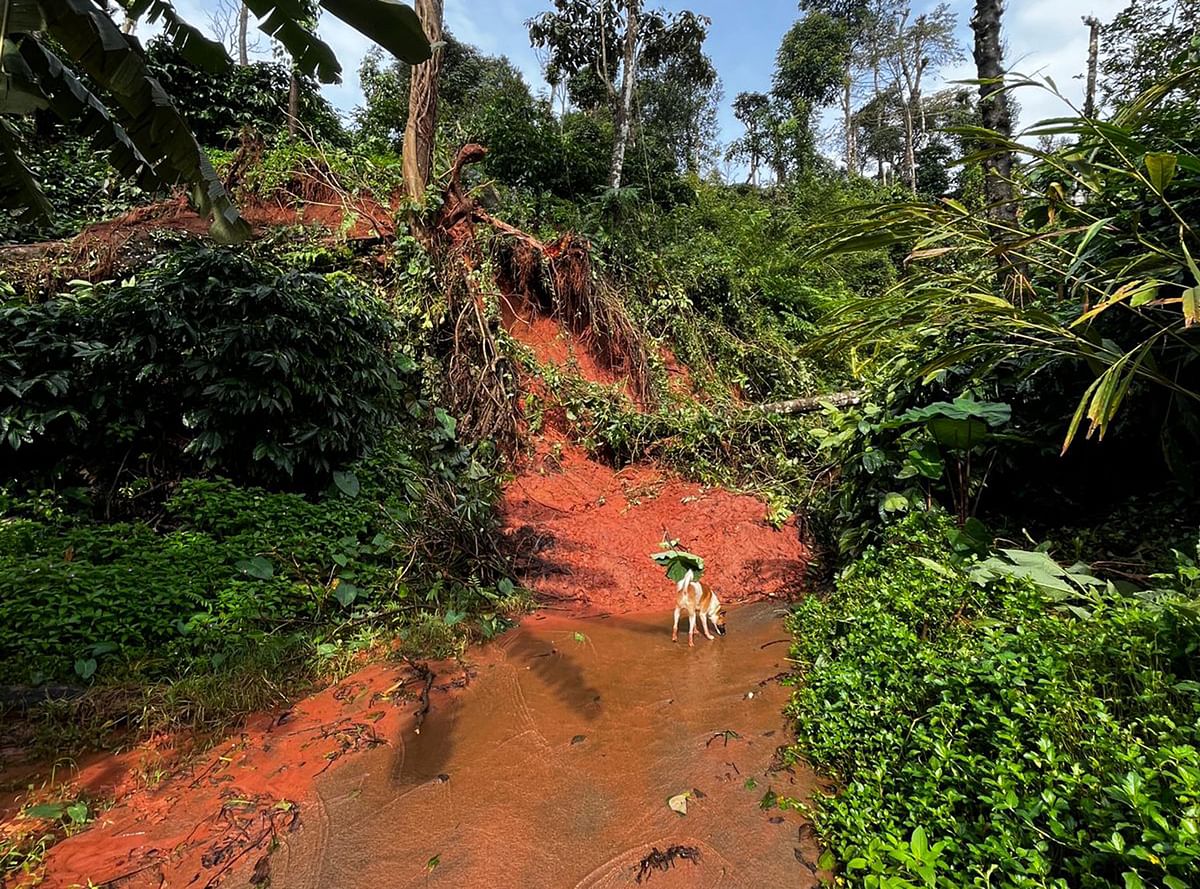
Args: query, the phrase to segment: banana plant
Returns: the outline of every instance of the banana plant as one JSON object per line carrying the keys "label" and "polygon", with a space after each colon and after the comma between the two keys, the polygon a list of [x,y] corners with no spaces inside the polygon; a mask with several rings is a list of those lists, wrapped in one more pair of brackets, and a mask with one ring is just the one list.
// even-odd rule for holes
{"label": "banana plant", "polygon": [[[250,232],[197,140],[159,82],[149,73],[139,42],[116,26],[104,5],[93,0],[0,0],[0,207],[22,218],[49,217],[53,212],[29,166],[21,159],[19,130],[8,120],[45,108],[81,127],[97,149],[106,152],[115,170],[148,188],[187,186],[198,209],[210,217],[212,237],[224,243],[243,241]],[[429,58],[432,51],[414,9],[396,0],[323,0],[319,5],[406,62],[417,63]],[[310,15],[307,0],[244,0],[262,30],[286,48],[300,70],[325,82],[338,82],[341,71],[334,52],[304,24]],[[159,24],[167,38],[191,62],[217,76],[233,65],[224,48],[184,20],[168,0],[119,0],[127,18]],[[103,93],[101,99],[75,74],[76,67]],[[70,65],[51,46],[61,49]]]}

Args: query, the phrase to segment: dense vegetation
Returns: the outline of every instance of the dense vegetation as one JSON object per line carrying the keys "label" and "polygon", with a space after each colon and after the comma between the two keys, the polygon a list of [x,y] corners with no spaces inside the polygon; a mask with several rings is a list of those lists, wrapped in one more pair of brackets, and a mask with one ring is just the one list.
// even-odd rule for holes
{"label": "dense vegetation", "polygon": [[949,540],[956,532],[948,520],[915,516],[892,526],[884,543],[849,565],[828,597],[806,599],[790,617],[803,679],[790,706],[798,725],[797,752],[830,769],[846,786],[819,808],[818,824],[849,881],[871,886],[1191,886],[1200,874],[1195,821],[1200,775],[1196,744],[1200,697],[1197,668],[1197,553],[1180,553],[1178,573],[1155,577],[1156,589],[1134,592],[1059,568],[1046,554],[1013,552],[1010,558],[970,565],[957,558]]}
{"label": "dense vegetation", "polygon": [[[837,778],[838,792],[812,805],[834,878],[842,886],[1183,887],[1198,883],[1200,797],[1196,449],[1200,442],[1200,272],[1197,6],[1188,0],[1131,5],[1096,32],[1101,50],[1089,107],[1013,132],[1021,90],[1058,88],[1021,75],[935,90],[939,70],[968,56],[946,3],[914,16],[903,3],[804,1],[761,88],[730,100],[743,132],[722,145],[716,127],[721,81],[706,51],[707,18],[612,0],[556,0],[527,24],[551,92],[535,94],[514,65],[446,34],[408,57],[439,61],[436,128],[421,116],[430,71],[373,51],[362,64],[363,106],[343,122],[316,89],[337,64],[303,21],[279,33],[298,62],[249,60],[208,73],[213,49],[177,22],[140,49],[112,51],[169,93],[175,105],[122,137],[133,115],[110,69],[75,51],[69,29],[7,38],[13,90],[44,99],[0,119],[0,201],[41,207],[0,216],[0,241],[16,245],[0,287],[0,685],[118,693],[111,722],[183,719],[214,724],[274,698],[280,686],[339,671],[362,652],[441,653],[497,632],[524,602],[497,511],[503,479],[546,423],[557,422],[593,456],[617,465],[650,458],[695,479],[761,493],[776,525],[793,513],[815,556],[809,594],[793,610],[797,755]],[[609,386],[539,361],[504,325],[514,303],[560,320],[620,382]],[[179,203],[161,204],[180,183],[205,188],[214,240],[244,239],[252,217],[266,228],[316,210],[319,222],[219,248],[178,222]],[[46,253],[35,244],[134,208],[128,242],[103,229]],[[987,22],[999,5],[979,0],[974,21],[981,75],[989,50]],[[487,147],[454,175],[451,163],[466,142]],[[822,138],[829,108],[837,119],[836,145]],[[413,156],[425,153],[433,169],[414,179]]]}

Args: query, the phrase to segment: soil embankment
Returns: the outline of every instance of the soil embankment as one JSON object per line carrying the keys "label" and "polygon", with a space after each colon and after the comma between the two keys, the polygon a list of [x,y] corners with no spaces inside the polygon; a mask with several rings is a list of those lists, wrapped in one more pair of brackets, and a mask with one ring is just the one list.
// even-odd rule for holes
{"label": "soil embankment", "polygon": [[[772,806],[773,795],[806,799],[817,786],[815,775],[777,756],[789,737],[784,718],[787,637],[776,605],[755,600],[782,598],[800,588],[807,555],[793,524],[771,529],[759,499],[685,482],[647,464],[616,470],[592,459],[550,424],[505,494],[502,510],[526,585],[537,594],[544,608],[492,643],[469,651],[463,664],[433,665],[433,674],[398,665],[375,665],[281,712],[255,716],[242,731],[186,767],[147,768],[139,750],[82,769],[75,788],[117,800],[91,827],[49,849],[43,886],[196,887],[271,885],[280,887],[475,886],[611,887],[633,885],[726,887],[817,884],[815,839],[803,818]],[[649,557],[663,539],[673,539],[707,559],[706,579],[729,609],[729,635],[694,647],[669,641],[675,589]],[[547,359],[609,381],[570,334],[556,334],[543,322]],[[689,794],[684,815],[667,805],[678,794]]]}

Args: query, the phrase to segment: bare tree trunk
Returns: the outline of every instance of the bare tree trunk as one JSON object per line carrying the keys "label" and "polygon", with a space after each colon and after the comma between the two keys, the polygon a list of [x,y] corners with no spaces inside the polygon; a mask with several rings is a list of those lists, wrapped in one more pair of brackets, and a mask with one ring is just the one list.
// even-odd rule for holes
{"label": "bare tree trunk", "polygon": [[[1001,35],[1002,0],[976,0],[975,11],[971,24],[975,37],[974,54],[980,86],[980,109],[983,126],[1007,140],[1011,138],[1012,124],[1010,109],[1003,86]],[[1017,207],[1012,182],[1013,156],[1011,151],[992,146],[992,150],[983,161],[985,176],[984,188],[990,217],[993,223],[992,238],[996,245],[998,269],[1004,292],[1020,301],[1024,288],[1024,273],[1008,252],[1011,245],[1018,237]]]}
{"label": "bare tree trunk", "polygon": [[288,103],[288,118],[287,129],[289,137],[294,138],[297,134],[299,118],[299,103],[300,85],[299,76],[294,66],[290,76]]}
{"label": "bare tree trunk", "polygon": [[630,134],[637,61],[637,49],[640,9],[640,0],[627,0],[627,15],[623,64],[621,97],[615,109],[614,122],[614,141],[610,171],[610,186],[615,189],[620,187],[621,183],[626,150]]}
{"label": "bare tree trunk", "polygon": [[1085,102],[1083,111],[1085,118],[1094,118],[1096,111],[1095,103],[1099,34],[1101,22],[1093,16],[1085,16],[1082,20],[1084,24],[1088,26],[1090,30]]}
{"label": "bare tree trunk", "polygon": [[854,132],[850,73],[847,68],[844,79],[842,101],[845,131],[845,159],[847,175],[853,175],[856,171],[857,164],[855,130]]}
{"label": "bare tree trunk", "polygon": [[777,402],[757,405],[758,410],[768,413],[786,414],[809,413],[821,410],[827,405],[837,408],[841,408],[857,405],[861,403],[863,396],[862,391],[844,391],[813,397],[800,398]]}
{"label": "bare tree trunk", "polygon": [[913,110],[910,102],[904,102],[903,108],[905,147],[905,178],[910,189],[916,191],[915,126],[913,115]]}
{"label": "bare tree trunk", "polygon": [[239,10],[237,35],[238,43],[238,61],[241,66],[247,66],[249,63],[248,52],[248,39],[249,9],[243,2]]}
{"label": "bare tree trunk", "polygon": [[443,23],[443,0],[416,0],[415,6],[426,35],[435,48],[430,60],[413,66],[410,81],[409,112],[403,143],[403,176],[408,197],[418,203],[422,202],[430,177],[437,115],[438,83],[443,51],[437,44],[442,41]]}

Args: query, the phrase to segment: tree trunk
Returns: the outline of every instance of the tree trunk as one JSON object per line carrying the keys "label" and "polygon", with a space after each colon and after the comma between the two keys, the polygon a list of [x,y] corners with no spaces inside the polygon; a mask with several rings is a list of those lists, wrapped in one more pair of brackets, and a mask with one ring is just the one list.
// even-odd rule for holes
{"label": "tree trunk", "polygon": [[848,67],[844,77],[843,90],[843,97],[842,101],[845,131],[845,160],[847,175],[853,175],[856,171],[857,164],[855,132],[853,122],[853,114],[851,88],[851,75]]}
{"label": "tree trunk", "polygon": [[615,189],[620,187],[621,183],[627,143],[630,134],[637,61],[637,49],[640,9],[640,0],[627,0],[627,15],[622,77],[622,86],[619,101],[615,108],[614,121],[614,141],[610,171],[610,186]]}
{"label": "tree trunk", "polygon": [[248,39],[249,9],[243,2],[239,10],[237,35],[238,43],[238,60],[240,65],[244,67],[249,64],[248,52]]}
{"label": "tree trunk", "polygon": [[915,126],[911,102],[905,102],[904,106],[905,168],[905,178],[910,189],[916,191]]}
{"label": "tree trunk", "polygon": [[859,391],[844,391],[813,397],[799,398],[778,402],[758,405],[758,409],[766,413],[785,414],[809,413],[821,410],[827,405],[837,408],[842,408],[857,405],[862,401],[863,393]]}
{"label": "tree trunk", "polygon": [[299,118],[299,105],[300,83],[298,72],[293,66],[290,79],[288,102],[288,118],[287,129],[289,137],[294,138],[297,134]]}
{"label": "tree trunk", "polygon": [[[1002,0],[976,0],[975,11],[971,24],[975,36],[974,55],[979,80],[980,108],[983,126],[995,132],[1003,139],[1010,139],[1012,132],[1010,107],[1003,89],[1004,71],[1002,65],[1001,32]],[[994,148],[983,161],[985,180],[984,187],[989,216],[993,223],[992,238],[997,248],[998,270],[1004,292],[1020,301],[1024,288],[1024,274],[1008,252],[1010,245],[1019,237],[1016,205],[1012,180],[1013,156],[1011,151]]]}
{"label": "tree trunk", "polygon": [[1082,22],[1089,27],[1089,48],[1087,69],[1086,90],[1083,113],[1086,118],[1094,118],[1096,111],[1095,103],[1099,34],[1102,22],[1091,16],[1084,16]]}
{"label": "tree trunk", "polygon": [[403,143],[402,171],[408,197],[415,202],[421,203],[430,178],[437,115],[438,81],[442,60],[443,48],[436,45],[442,41],[443,23],[443,0],[416,0],[415,7],[427,37],[435,47],[430,60],[413,66],[410,81],[409,112]]}

